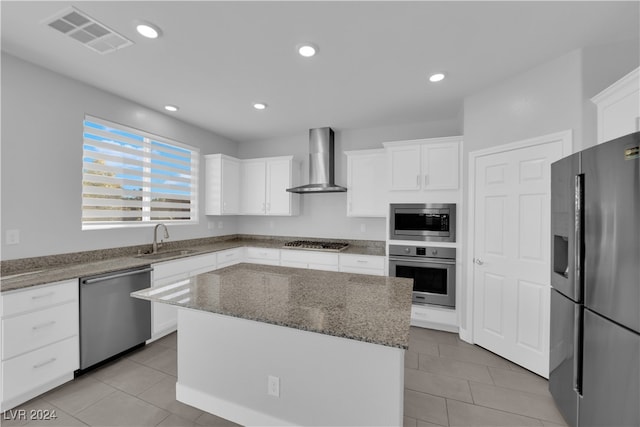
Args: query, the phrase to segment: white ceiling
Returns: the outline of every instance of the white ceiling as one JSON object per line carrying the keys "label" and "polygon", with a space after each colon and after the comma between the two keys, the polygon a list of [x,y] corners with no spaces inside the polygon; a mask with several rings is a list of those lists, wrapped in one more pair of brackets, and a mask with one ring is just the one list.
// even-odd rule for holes
{"label": "white ceiling", "polygon": [[[460,117],[464,97],[575,49],[639,37],[639,2],[586,1],[554,2],[323,2],[103,1],[76,2],[60,1],[1,1],[2,28],[2,49],[19,57],[160,111],[167,102],[181,107],[173,116],[238,141],[258,140],[293,134],[303,129],[326,126],[342,129],[388,126]],[[49,28],[42,21],[71,5],[135,42],[133,46],[103,56]],[[137,20],[147,20],[161,27],[164,36],[154,41],[141,38],[133,27]],[[295,45],[310,40],[319,46],[319,54],[308,60],[297,55]],[[438,85],[428,83],[428,74],[442,69],[449,77]],[[254,101],[265,101],[270,107],[263,112],[251,108]]]}

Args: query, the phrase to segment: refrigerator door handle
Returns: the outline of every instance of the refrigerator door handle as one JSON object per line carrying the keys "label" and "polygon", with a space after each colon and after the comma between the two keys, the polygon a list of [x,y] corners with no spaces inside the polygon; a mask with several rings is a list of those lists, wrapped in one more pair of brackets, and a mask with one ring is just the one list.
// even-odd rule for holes
{"label": "refrigerator door handle", "polygon": [[575,176],[574,201],[574,225],[575,229],[574,248],[574,288],[576,301],[583,301],[582,272],[583,272],[582,263],[582,256],[583,216],[583,182],[584,174],[579,174]]}
{"label": "refrigerator door handle", "polygon": [[581,307],[574,311],[574,324],[573,349],[574,353],[573,368],[573,379],[574,389],[580,397],[582,395],[582,367],[583,363],[582,350],[583,341],[582,324],[583,308]]}

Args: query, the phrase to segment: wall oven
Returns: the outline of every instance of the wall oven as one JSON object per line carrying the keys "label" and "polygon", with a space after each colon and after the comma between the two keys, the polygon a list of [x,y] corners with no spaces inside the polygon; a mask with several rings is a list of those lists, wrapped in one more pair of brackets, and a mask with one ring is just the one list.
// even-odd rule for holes
{"label": "wall oven", "polygon": [[389,275],[395,277],[414,278],[413,297],[413,304],[431,304],[449,307],[455,307],[456,265],[456,248],[430,247],[421,247],[397,245],[389,245]]}
{"label": "wall oven", "polygon": [[455,242],[455,236],[456,204],[390,204],[390,240],[413,240],[424,241]]}

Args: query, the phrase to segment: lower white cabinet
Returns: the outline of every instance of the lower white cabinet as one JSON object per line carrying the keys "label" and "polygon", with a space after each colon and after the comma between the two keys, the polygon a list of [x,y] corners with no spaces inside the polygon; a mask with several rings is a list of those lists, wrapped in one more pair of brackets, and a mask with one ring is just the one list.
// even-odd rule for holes
{"label": "lower white cabinet", "polygon": [[244,247],[229,249],[217,252],[217,268],[222,268],[236,264],[242,262],[244,258]]}
{"label": "lower white cabinet", "polygon": [[247,247],[245,255],[245,261],[249,263],[269,265],[280,265],[280,249],[267,248],[251,247]]}
{"label": "lower white cabinet", "polygon": [[2,378],[2,401],[0,410],[5,411],[72,379],[74,371],[79,368],[79,309],[78,278],[67,281],[2,293],[2,360],[1,364]]}
{"label": "lower white cabinet", "polygon": [[385,276],[385,271],[386,257],[382,256],[347,254],[340,254],[339,261],[340,272]]}
{"label": "lower white cabinet", "polygon": [[[187,279],[192,276],[216,269],[217,265],[215,253],[210,253],[154,264],[152,286],[162,286],[172,282]],[[177,308],[170,305],[158,303],[152,303],[151,310],[152,335],[151,340],[155,340],[164,336],[176,330],[177,326]]]}
{"label": "lower white cabinet", "polygon": [[328,253],[312,251],[305,251],[282,249],[280,257],[280,265],[288,267],[305,268],[330,271],[339,271],[339,255],[336,253]]}

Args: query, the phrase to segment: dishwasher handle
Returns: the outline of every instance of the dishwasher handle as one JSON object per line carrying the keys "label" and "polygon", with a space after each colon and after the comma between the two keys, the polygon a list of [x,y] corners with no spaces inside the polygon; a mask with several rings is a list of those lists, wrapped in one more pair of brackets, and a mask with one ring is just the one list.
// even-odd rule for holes
{"label": "dishwasher handle", "polygon": [[145,273],[152,271],[154,269],[151,267],[137,270],[132,270],[107,276],[103,276],[94,278],[83,279],[81,283],[87,285],[92,284],[121,277],[129,276],[134,275]]}

